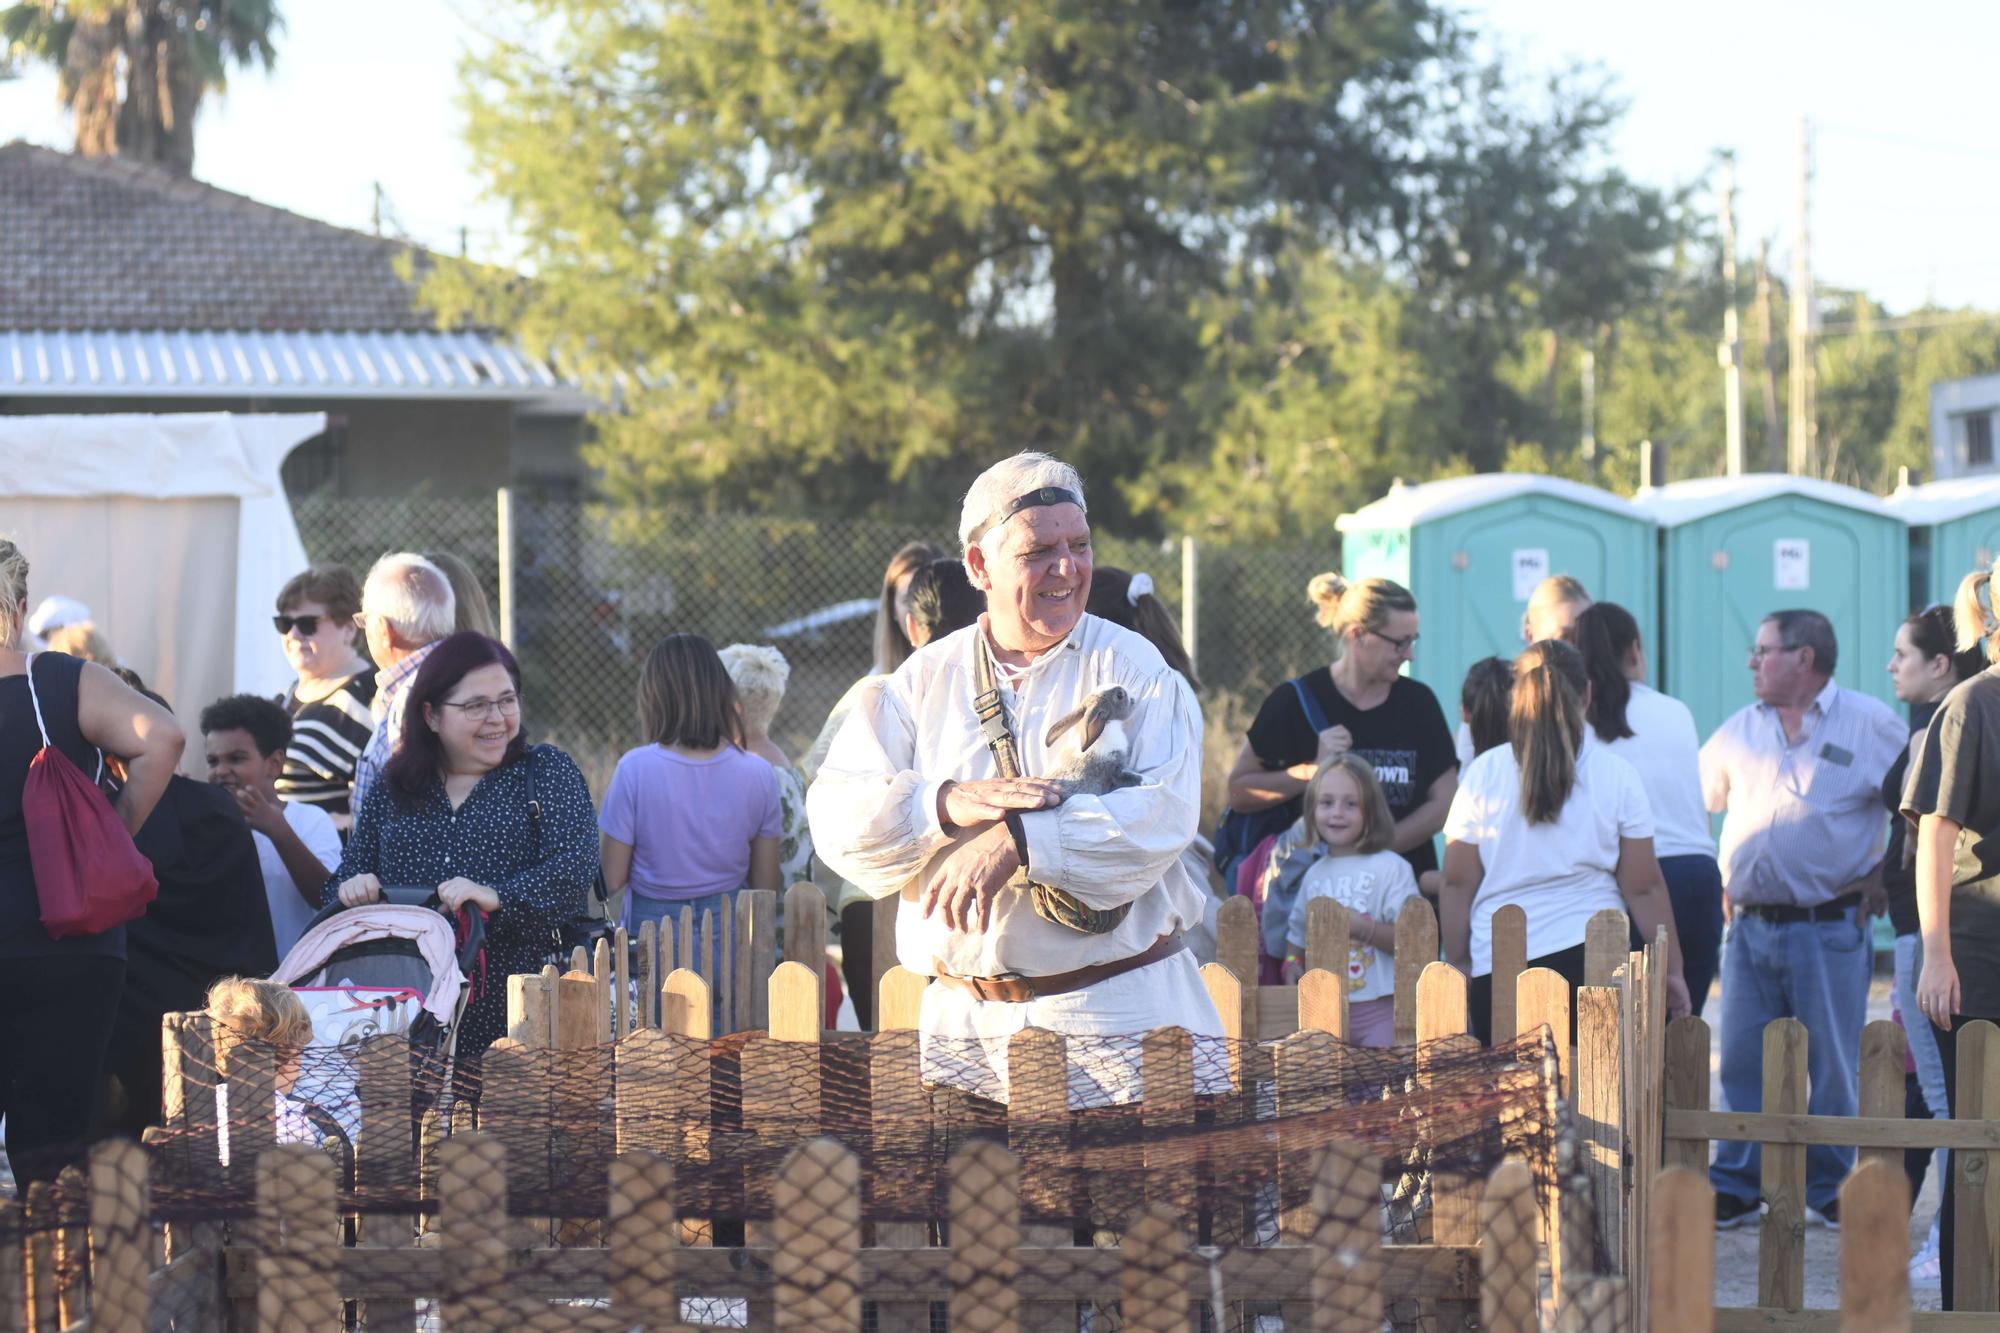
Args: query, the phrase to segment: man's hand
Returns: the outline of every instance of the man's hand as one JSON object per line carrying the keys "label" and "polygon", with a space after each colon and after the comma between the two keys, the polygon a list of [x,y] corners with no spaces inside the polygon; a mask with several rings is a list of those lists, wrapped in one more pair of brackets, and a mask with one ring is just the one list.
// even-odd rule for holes
{"label": "man's hand", "polygon": [[351,908],[378,901],[381,897],[381,886],[377,875],[365,873],[350,878],[342,883],[337,890],[338,900],[342,906]]}
{"label": "man's hand", "polygon": [[940,791],[939,802],[941,824],[946,828],[972,829],[1003,819],[1008,812],[1044,809],[1061,804],[1060,786],[1046,779],[1023,777],[1010,779],[1000,778],[949,783]]}
{"label": "man's hand", "polygon": [[276,830],[286,824],[282,803],[270,796],[260,787],[238,786],[230,789],[246,821],[253,830],[264,833],[267,837],[274,836]]}
{"label": "man's hand", "polygon": [[449,910],[455,913],[468,904],[477,906],[490,913],[500,910],[499,898],[493,889],[461,876],[446,881],[439,886],[437,893],[441,903]]}
{"label": "man's hand", "polygon": [[940,912],[947,927],[955,931],[985,930],[990,922],[992,900],[1004,889],[1021,865],[1010,832],[1004,824],[995,824],[951,853],[926,886],[920,902],[924,917]]}

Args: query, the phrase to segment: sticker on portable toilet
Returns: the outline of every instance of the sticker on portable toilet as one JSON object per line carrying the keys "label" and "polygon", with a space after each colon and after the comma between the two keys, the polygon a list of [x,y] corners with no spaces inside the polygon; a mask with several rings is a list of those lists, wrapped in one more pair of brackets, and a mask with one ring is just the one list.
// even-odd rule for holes
{"label": "sticker on portable toilet", "polygon": [[1774,587],[1778,590],[1804,590],[1810,586],[1810,542],[1805,539],[1778,539],[1774,544]]}
{"label": "sticker on portable toilet", "polygon": [[1549,575],[1549,551],[1545,548],[1518,548],[1513,551],[1513,596],[1515,601],[1527,601],[1538,584]]}

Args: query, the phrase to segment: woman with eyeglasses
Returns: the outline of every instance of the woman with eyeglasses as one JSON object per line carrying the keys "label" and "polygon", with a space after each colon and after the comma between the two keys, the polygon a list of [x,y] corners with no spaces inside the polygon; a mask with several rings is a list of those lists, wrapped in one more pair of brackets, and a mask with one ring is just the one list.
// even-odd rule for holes
{"label": "woman with eyeglasses", "polygon": [[361,587],[355,575],[343,565],[312,566],[290,579],[279,593],[274,621],[286,658],[299,678],[280,700],[293,719],[293,736],[277,786],[282,800],[316,806],[331,817],[344,836],[351,824],[351,794],[357,761],[374,728],[371,709],[376,687],[375,667],[364,654],[355,618],[361,607]]}
{"label": "woman with eyeglasses", "polygon": [[571,757],[553,745],[528,745],[523,730],[520,670],[511,652],[497,640],[466,630],[439,641],[418,669],[406,701],[402,736],[379,781],[370,781],[339,867],[324,888],[322,901],[352,907],[379,900],[383,887],[433,886],[446,909],[475,908],[487,914],[485,979],[476,988],[457,1042],[460,1061],[476,1056],[505,1030],[506,977],[541,969],[559,926],[580,914],[599,865],[596,816],[585,781]]}
{"label": "woman with eyeglasses", "polygon": [[1350,585],[1338,574],[1322,573],[1307,585],[1318,623],[1333,634],[1334,657],[1330,665],[1278,685],[1262,703],[1228,779],[1228,807],[1239,816],[1256,816],[1283,829],[1299,818],[1303,791],[1321,765],[1351,751],[1373,766],[1396,823],[1391,848],[1406,858],[1427,894],[1434,897],[1438,887],[1433,839],[1442,827],[1458,782],[1452,731],[1432,690],[1401,672],[1414,655],[1419,623],[1416,601],[1406,587],[1377,577]]}

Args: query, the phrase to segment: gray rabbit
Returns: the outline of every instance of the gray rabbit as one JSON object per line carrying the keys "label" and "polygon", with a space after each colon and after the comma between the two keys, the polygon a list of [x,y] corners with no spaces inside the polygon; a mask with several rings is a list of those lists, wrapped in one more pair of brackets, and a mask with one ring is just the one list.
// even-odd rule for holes
{"label": "gray rabbit", "polygon": [[1075,731],[1075,744],[1056,755],[1045,777],[1061,786],[1064,799],[1076,794],[1100,794],[1142,783],[1142,777],[1128,768],[1134,742],[1125,725],[1135,712],[1132,697],[1123,687],[1111,686],[1093,692],[1075,709],[1052,724],[1045,737],[1045,744],[1052,747],[1067,732]]}

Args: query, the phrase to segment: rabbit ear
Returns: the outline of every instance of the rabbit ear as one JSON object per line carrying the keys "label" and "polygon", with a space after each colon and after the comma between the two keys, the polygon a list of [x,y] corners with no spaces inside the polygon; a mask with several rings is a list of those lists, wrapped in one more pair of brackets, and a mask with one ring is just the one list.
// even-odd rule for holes
{"label": "rabbit ear", "polygon": [[[1086,701],[1054,722],[1045,735],[1045,745],[1053,745],[1059,736],[1083,720],[1090,706],[1090,700]],[[1094,740],[1094,735],[1087,738],[1082,748],[1087,749],[1089,740]]]}

